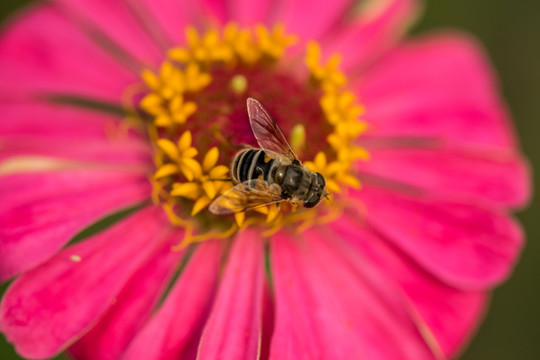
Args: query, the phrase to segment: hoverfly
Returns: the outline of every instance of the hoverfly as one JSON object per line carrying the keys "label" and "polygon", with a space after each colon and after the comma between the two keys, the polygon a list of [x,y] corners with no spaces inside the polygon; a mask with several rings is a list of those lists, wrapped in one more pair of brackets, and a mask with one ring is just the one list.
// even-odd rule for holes
{"label": "hoverfly", "polygon": [[310,170],[299,161],[278,125],[264,106],[258,101],[252,98],[247,98],[247,107],[251,128],[260,148],[246,148],[236,154],[231,167],[231,174],[234,186],[219,197],[208,207],[212,213],[219,215],[229,214],[242,212],[266,205],[287,201],[295,205],[302,205],[307,208],[311,208],[317,205],[323,197],[327,196],[325,179],[321,174]]}

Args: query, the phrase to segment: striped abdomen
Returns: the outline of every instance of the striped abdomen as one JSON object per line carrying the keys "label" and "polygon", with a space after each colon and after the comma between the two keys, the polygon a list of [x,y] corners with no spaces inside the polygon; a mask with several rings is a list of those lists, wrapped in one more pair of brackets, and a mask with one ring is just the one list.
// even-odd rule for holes
{"label": "striped abdomen", "polygon": [[263,150],[250,148],[240,151],[236,156],[231,167],[232,178],[239,183],[249,180],[260,178],[264,180],[269,184],[275,183],[272,174],[279,164],[275,160],[268,157]]}

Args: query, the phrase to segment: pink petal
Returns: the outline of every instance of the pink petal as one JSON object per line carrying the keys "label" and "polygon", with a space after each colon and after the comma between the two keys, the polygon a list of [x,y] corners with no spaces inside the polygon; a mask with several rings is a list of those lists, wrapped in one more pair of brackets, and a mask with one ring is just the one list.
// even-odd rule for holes
{"label": "pink petal", "polygon": [[402,296],[404,304],[409,304],[411,309],[411,317],[418,321],[417,326],[423,331],[427,341],[431,341],[435,347],[440,349],[446,357],[451,357],[460,348],[475,329],[478,322],[483,314],[485,296],[481,291],[466,292],[447,286],[419,268],[412,262],[393,248],[383,239],[358,222],[344,216],[339,220],[331,225],[334,235],[346,239],[355,246],[357,251],[365,256],[371,267],[376,268],[390,281],[391,286],[397,285],[402,290],[395,295]]}
{"label": "pink petal", "polygon": [[263,290],[264,280],[263,243],[258,232],[254,230],[243,230],[236,238],[228,262],[210,317],[205,327],[199,347],[198,359],[257,359],[260,350]]}
{"label": "pink petal", "polygon": [[121,291],[105,314],[101,316],[97,324],[70,348],[69,352],[77,359],[118,359],[129,343],[149,318],[154,307],[160,298],[178,263],[184,253],[179,251],[174,251],[170,249],[183,237],[183,231],[177,231],[169,235],[168,241],[164,241],[158,250],[150,255],[148,259],[131,278]]}
{"label": "pink petal", "polygon": [[96,32],[100,33],[113,42],[142,64],[154,66],[158,65],[163,59],[165,53],[163,48],[160,48],[155,39],[153,39],[143,23],[124,1],[97,0],[87,1],[55,0],[54,2],[65,14],[83,27],[90,27],[90,32]]}
{"label": "pink petal", "polygon": [[211,23],[216,23],[223,25],[227,22],[227,14],[228,10],[227,5],[228,5],[225,0],[201,0],[197,2],[200,7],[199,12],[200,10],[199,20],[205,20]]}
{"label": "pink petal", "polygon": [[[95,322],[113,303],[118,294],[132,276],[163,241],[164,230],[168,221],[162,217],[162,208],[150,207],[135,214],[89,240],[77,244],[62,251],[46,263],[24,274],[13,283],[5,295],[0,306],[0,329],[15,346],[18,353],[24,357],[39,358],[50,357],[56,354],[72,342]],[[79,261],[72,260],[74,255],[78,256]]]}
{"label": "pink petal", "polygon": [[10,157],[29,155],[58,157],[65,159],[101,163],[108,163],[138,165],[146,166],[151,164],[151,153],[147,141],[134,134],[130,134],[120,126],[118,117],[85,109],[42,103],[34,103],[22,102],[20,103],[0,104],[0,110],[3,115],[3,120],[0,124],[0,145],[2,149],[0,160]]}
{"label": "pink petal", "polygon": [[136,336],[121,359],[181,359],[187,358],[186,354],[192,341],[197,342],[201,332],[203,323],[211,305],[217,282],[221,254],[222,250],[221,241],[210,241],[199,245],[194,254],[183,271],[181,276],[174,286],[161,307]]}
{"label": "pink petal", "polygon": [[121,209],[138,203],[150,197],[150,185],[145,175],[101,170],[88,171],[80,170],[71,171],[18,174],[0,177],[0,201],[3,205],[0,211],[0,256],[3,260],[0,264],[0,279],[5,280],[18,273],[29,269],[50,258],[76,234],[90,224],[103,217]]}
{"label": "pink petal", "polygon": [[3,115],[3,120],[0,124],[0,137],[6,137],[26,135],[44,136],[56,136],[66,138],[75,137],[80,140],[87,138],[90,139],[105,139],[112,134],[106,132],[113,130],[115,126],[119,125],[121,118],[110,114],[74,107],[42,102],[26,102],[20,102],[0,103],[0,110]]}
{"label": "pink petal", "polygon": [[267,281],[264,287],[263,298],[262,323],[262,327],[261,346],[259,358],[262,359],[269,359],[271,341],[274,330],[275,314],[275,306],[272,293],[271,286]]}
{"label": "pink petal", "polygon": [[[133,6],[145,7],[146,11],[146,16],[152,17],[155,26],[162,28],[167,37],[174,45],[185,43],[185,29],[188,24],[195,25],[191,20],[196,17],[192,8],[196,8],[196,2],[180,0],[176,1],[164,0],[129,0],[126,2]],[[196,16],[200,16],[199,12]]]}
{"label": "pink petal", "polygon": [[123,64],[114,61],[110,56],[84,35],[71,23],[49,5],[39,5],[31,8],[15,18],[0,38],[0,75],[2,82],[0,93],[3,98],[12,98],[22,94],[49,93],[59,93],[90,97],[107,101],[120,102],[121,96],[127,85],[137,81],[133,74],[129,72]]}
{"label": "pink petal", "polygon": [[111,142],[107,141],[95,140],[86,141],[82,143],[73,138],[68,140],[59,141],[60,139],[55,136],[48,137],[18,136],[14,136],[7,139],[0,139],[0,144],[4,150],[0,154],[0,161],[20,157],[35,156],[57,158],[69,160],[76,160],[80,165],[89,166],[101,166],[109,164],[133,165],[132,169],[139,171],[145,170],[151,171],[148,166],[149,160],[149,150],[148,145],[142,142],[128,141],[121,139]]}
{"label": "pink petal", "polygon": [[333,1],[331,7],[327,1],[321,0],[312,1],[302,0],[292,0],[288,1],[284,1],[279,4],[273,5],[278,9],[273,11],[275,15],[274,19],[270,19],[269,23],[279,22],[283,22],[287,31],[300,37],[304,41],[312,39],[316,39],[327,33],[343,20],[344,17],[353,5],[353,1],[349,0],[339,0]]}
{"label": "pink petal", "polygon": [[354,18],[351,23],[344,24],[336,35],[325,38],[323,49],[326,56],[336,52],[343,55],[342,68],[348,72],[356,72],[369,66],[383,53],[388,50],[400,39],[419,11],[419,0],[388,0],[386,1],[370,1],[368,6],[364,5]]}
{"label": "pink petal", "polygon": [[202,0],[198,1],[180,0],[124,0],[129,9],[138,15],[139,20],[145,20],[145,30],[154,34],[154,38],[158,40],[160,44],[167,44],[167,48],[173,45],[185,44],[185,30],[188,25],[201,29],[207,28],[209,24],[222,23],[226,23],[226,13],[227,11],[225,1],[219,0]]}
{"label": "pink petal", "polygon": [[427,271],[438,277],[441,281],[461,289],[485,289],[498,283],[507,277],[522,247],[522,233],[518,225],[506,214],[491,206],[487,207],[480,202],[468,203],[440,197],[436,198],[416,194],[414,197],[383,190],[370,186],[365,186],[361,192],[354,192],[350,195],[364,203],[366,222],[392,244],[409,256]]}
{"label": "pink petal", "polygon": [[364,117],[370,124],[369,137],[387,141],[397,138],[432,139],[461,146],[474,146],[485,145],[501,147],[514,147],[515,143],[506,112],[501,104],[491,67],[476,43],[464,36],[456,35],[438,35],[405,43],[391,51],[366,73],[359,83],[358,90],[367,110]]}
{"label": "pink petal", "polygon": [[271,255],[276,301],[276,323],[271,348],[271,358],[276,359],[405,359],[433,359],[434,355],[420,335],[405,306],[392,288],[376,269],[367,263],[353,250],[344,251],[342,241],[335,237],[324,237],[320,229],[312,229],[305,232],[301,240],[282,233],[272,239]]}
{"label": "pink petal", "polygon": [[439,147],[428,147],[424,148],[373,148],[369,149],[371,160],[359,165],[359,170],[363,173],[375,176],[409,186],[418,187],[421,191],[453,197],[475,197],[482,201],[488,200],[506,206],[517,206],[522,205],[530,198],[529,171],[528,166],[522,157],[511,150],[492,149],[492,151],[477,151]]}
{"label": "pink petal", "polygon": [[251,26],[260,23],[271,25],[267,23],[271,12],[275,5],[269,0],[254,1],[248,0],[229,0],[227,4],[228,5],[229,19],[236,22],[244,26]]}

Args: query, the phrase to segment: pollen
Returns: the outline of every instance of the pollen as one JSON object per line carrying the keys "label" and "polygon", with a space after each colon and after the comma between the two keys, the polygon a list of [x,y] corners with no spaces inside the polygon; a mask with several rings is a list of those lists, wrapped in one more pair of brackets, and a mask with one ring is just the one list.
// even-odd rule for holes
{"label": "pollen", "polygon": [[191,132],[185,131],[180,137],[176,144],[168,139],[159,139],[156,144],[160,151],[157,155],[163,158],[158,162],[164,164],[159,167],[154,175],[154,179],[160,179],[181,173],[185,178],[191,181],[202,173],[201,165],[193,158],[198,154],[198,150],[191,146],[192,138]]}
{"label": "pollen", "polygon": [[248,86],[248,82],[246,77],[242,75],[237,75],[233,76],[230,82],[230,87],[233,92],[237,94],[242,94],[246,91]]}
{"label": "pollen", "polygon": [[[285,226],[291,226],[300,231],[323,219],[332,219],[343,208],[326,203],[312,209],[286,202],[256,208],[252,211],[237,213],[233,216],[219,216],[211,214],[207,209],[212,202],[234,186],[230,173],[230,165],[237,151],[246,145],[257,146],[250,128],[245,105],[247,97],[253,97],[270,106],[292,147],[308,169],[321,173],[325,177],[328,193],[340,194],[347,187],[361,187],[353,163],[359,160],[369,160],[369,153],[358,144],[358,139],[369,127],[361,120],[364,110],[358,99],[347,88],[347,78],[340,68],[341,57],[337,53],[324,59],[319,45],[311,41],[306,44],[304,61],[308,76],[301,80],[297,71],[291,71],[288,49],[298,42],[297,36],[288,34],[284,26],[279,24],[271,28],[260,25],[242,29],[238,24],[230,23],[221,28],[211,28],[201,33],[194,27],[187,27],[185,32],[186,42],[169,50],[165,61],[156,69],[148,68],[142,72],[140,88],[145,90],[137,97],[135,106],[130,106],[130,123],[135,123],[133,117],[143,124],[154,150],[155,172],[149,177],[153,187],[153,201],[162,206],[172,224],[186,228],[184,239],[177,248],[208,239],[225,238],[248,226],[260,226],[266,228],[264,235],[269,235]],[[272,160],[266,155],[265,162]]]}
{"label": "pollen", "polygon": [[290,144],[294,151],[298,154],[302,154],[306,144],[306,133],[305,126],[302,124],[298,124],[293,127],[293,128],[291,132],[290,139]]}
{"label": "pollen", "polygon": [[217,165],[219,155],[219,151],[217,147],[212,147],[204,157],[201,170],[188,182],[177,182],[173,183],[170,195],[174,197],[177,196],[186,198],[195,201],[192,208],[191,215],[194,216],[208,206],[217,195],[222,193],[230,188],[232,184],[226,180],[230,169],[224,165]]}
{"label": "pollen", "polygon": [[321,52],[320,47],[315,41],[310,41],[307,46],[305,61],[305,63],[310,72],[312,79],[328,92],[346,85],[346,76],[338,69],[342,58],[337,54],[332,55],[330,58],[325,64],[321,64]]}

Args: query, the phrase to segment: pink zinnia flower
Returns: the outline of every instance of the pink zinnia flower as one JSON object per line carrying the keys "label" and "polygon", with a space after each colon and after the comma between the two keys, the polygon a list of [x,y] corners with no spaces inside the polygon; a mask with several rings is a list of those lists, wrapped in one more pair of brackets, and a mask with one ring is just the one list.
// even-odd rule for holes
{"label": "pink zinnia flower", "polygon": [[[0,37],[1,118],[0,127],[0,279],[15,278],[0,305],[0,329],[23,357],[44,359],[66,350],[76,358],[101,359],[260,359],[442,359],[456,356],[481,319],[490,290],[508,276],[522,246],[522,231],[507,211],[523,205],[529,197],[528,168],[518,148],[507,112],[497,93],[490,66],[475,42],[463,34],[447,33],[402,40],[400,36],[419,10],[415,0],[370,1],[352,10],[354,1],[271,1],[59,0],[37,4],[13,18]],[[311,209],[272,206],[234,216],[214,216],[207,206],[231,186],[223,179],[239,144],[255,144],[244,105],[247,97],[255,97],[267,106],[306,165],[324,174],[334,199]],[[100,221],[101,233],[91,232],[94,223],[128,208],[105,224]]]}

